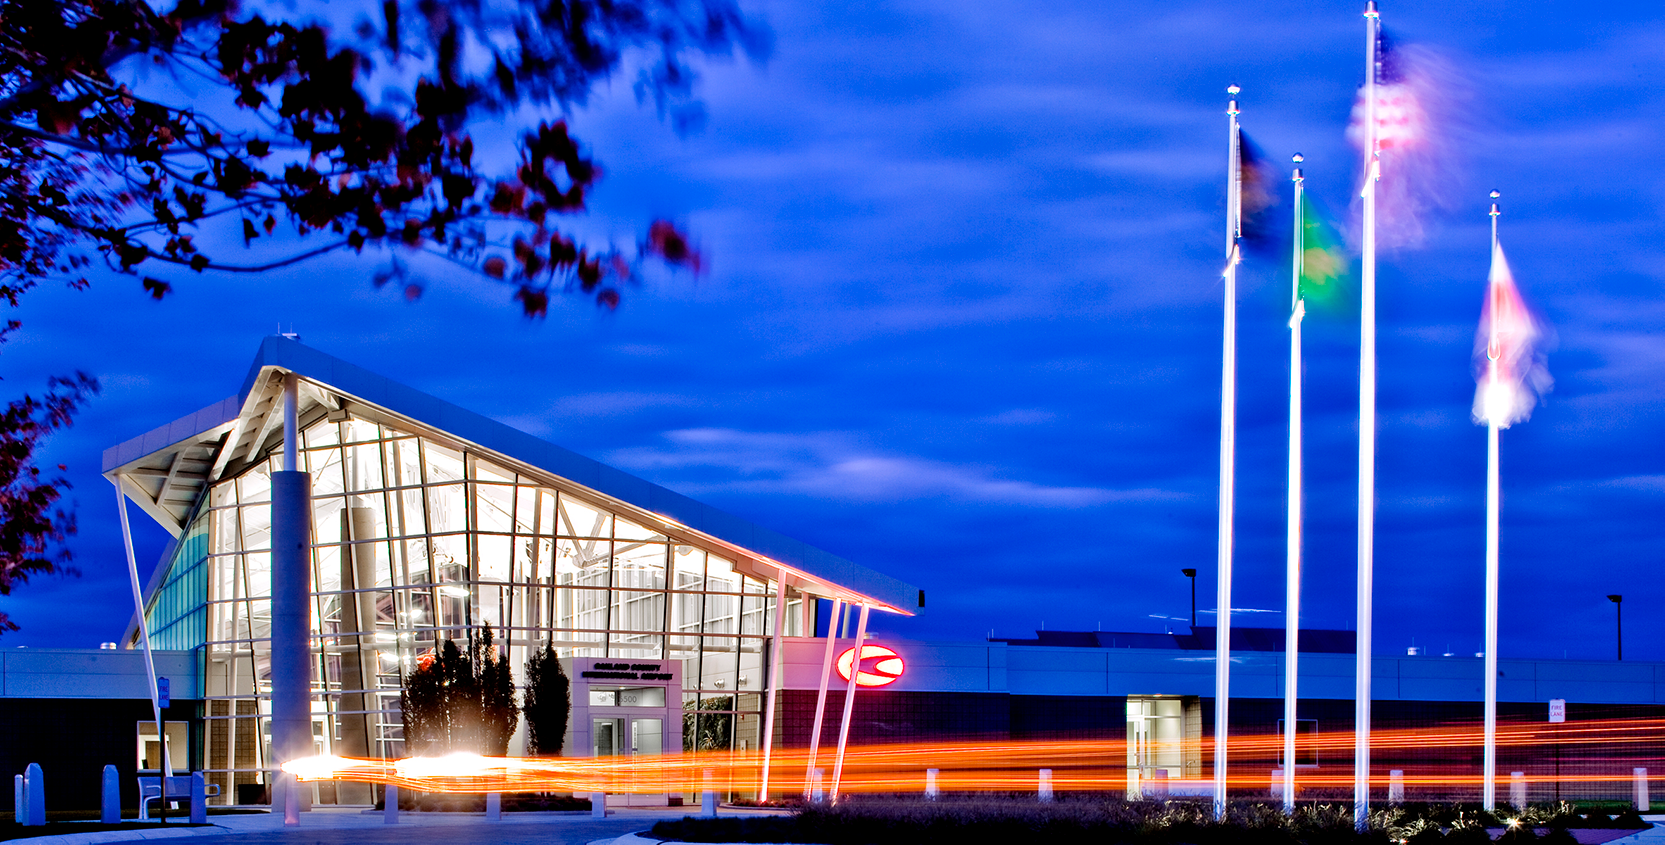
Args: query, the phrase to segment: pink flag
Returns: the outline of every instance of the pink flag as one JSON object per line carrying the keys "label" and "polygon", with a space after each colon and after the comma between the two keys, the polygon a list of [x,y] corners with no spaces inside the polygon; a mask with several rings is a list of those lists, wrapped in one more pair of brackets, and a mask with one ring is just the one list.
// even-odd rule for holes
{"label": "pink flag", "polygon": [[1502,249],[1499,245],[1493,252],[1487,292],[1476,342],[1475,364],[1478,384],[1473,409],[1475,422],[1496,423],[1501,429],[1527,419],[1539,396],[1553,386],[1543,356],[1544,327],[1526,305],[1515,283]]}

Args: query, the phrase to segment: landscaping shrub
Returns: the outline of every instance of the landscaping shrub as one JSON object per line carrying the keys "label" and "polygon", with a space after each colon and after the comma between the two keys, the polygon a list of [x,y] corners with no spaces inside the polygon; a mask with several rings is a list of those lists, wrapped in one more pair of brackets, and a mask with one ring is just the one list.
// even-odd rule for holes
{"label": "landscaping shrub", "polygon": [[[666,821],[654,825],[652,836],[666,840],[696,842],[817,843],[821,845],[914,845],[921,842],[947,842],[961,845],[1026,845],[1040,841],[1100,845],[1437,845],[1493,845],[1490,829],[1506,828],[1498,842],[1540,845],[1571,845],[1576,841],[1567,828],[1582,826],[1570,803],[1523,812],[1514,827],[1470,805],[1404,805],[1373,811],[1367,833],[1355,832],[1351,806],[1345,803],[1305,804],[1288,817],[1277,804],[1233,804],[1223,822],[1214,821],[1212,804],[1197,801],[1131,802],[1099,796],[1062,796],[1055,803],[1041,804],[1031,795],[947,796],[933,803],[916,798],[853,796],[834,807],[804,806],[795,815]],[[1616,822],[1597,812],[1592,815],[1608,826],[1631,821],[1632,811]],[[1541,835],[1535,828],[1548,819],[1558,822]]]}

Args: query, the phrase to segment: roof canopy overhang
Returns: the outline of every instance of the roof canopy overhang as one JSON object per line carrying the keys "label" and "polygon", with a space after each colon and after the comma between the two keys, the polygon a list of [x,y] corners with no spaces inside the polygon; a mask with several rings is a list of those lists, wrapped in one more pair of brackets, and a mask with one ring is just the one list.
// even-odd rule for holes
{"label": "roof canopy overhang", "polygon": [[700,542],[734,552],[737,567],[758,578],[783,580],[791,587],[816,596],[869,604],[877,610],[913,615],[916,597],[915,587],[759,526],[318,351],[286,336],[266,337],[239,394],[104,451],[102,473],[172,535],[179,538],[210,483],[236,475],[283,447],[283,377],[292,373],[299,377],[297,418],[302,429],[322,418],[358,418],[449,441],[486,453],[521,472],[578,495],[591,497],[660,527],[667,536]]}

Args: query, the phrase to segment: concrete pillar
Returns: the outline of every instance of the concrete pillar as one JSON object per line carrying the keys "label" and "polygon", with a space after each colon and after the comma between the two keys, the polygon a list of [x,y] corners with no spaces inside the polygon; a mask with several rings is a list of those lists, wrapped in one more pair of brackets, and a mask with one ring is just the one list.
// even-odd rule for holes
{"label": "concrete pillar", "polygon": [[1403,770],[1390,770],[1390,781],[1388,791],[1388,804],[1401,804],[1405,802],[1404,774]]}
{"label": "concrete pillar", "polygon": [[383,818],[384,824],[397,824],[399,820],[399,789],[397,785],[390,784],[384,787],[384,807]]}
{"label": "concrete pillar", "polygon": [[312,655],[310,649],[310,474],[296,471],[272,472],[272,626],[272,752],[279,764],[313,755],[311,704]]}
{"label": "concrete pillar", "polygon": [[489,821],[501,821],[501,793],[488,793],[486,796],[486,819]]}
{"label": "concrete pillar", "polygon": [[824,780],[825,774],[825,768],[815,768],[810,772],[809,797],[811,803],[819,805],[825,802]]}
{"label": "concrete pillar", "polygon": [[1517,812],[1522,812],[1526,809],[1528,797],[1528,790],[1524,772],[1515,771],[1510,774],[1510,802]]}
{"label": "concrete pillar", "polygon": [[938,789],[938,780],[939,770],[934,768],[926,769],[925,788],[925,800],[932,801],[936,800],[939,794]]}
{"label": "concrete pillar", "polygon": [[[32,763],[27,766],[24,780],[27,805],[27,810],[25,824],[29,826],[44,826],[46,822],[43,771],[38,763]],[[1643,772],[1645,777],[1645,770],[1638,770]]]}
{"label": "concrete pillar", "polygon": [[1633,769],[1634,785],[1634,803],[1638,812],[1647,812],[1650,808],[1650,801],[1648,777],[1648,770],[1644,767],[1637,767]]}
{"label": "concrete pillar", "polygon": [[717,813],[717,794],[713,786],[714,774],[713,769],[705,769],[703,773],[704,786],[701,796],[701,817],[714,818]]}
{"label": "concrete pillar", "polygon": [[604,818],[606,815],[606,792],[593,792],[591,795],[591,805],[592,817],[599,818]]}
{"label": "concrete pillar", "polygon": [[121,808],[119,782],[119,772],[114,764],[108,764],[103,768],[101,790],[101,822],[105,824],[115,824],[121,822]]}
{"label": "concrete pillar", "polygon": [[1052,769],[1039,769],[1038,778],[1038,800],[1043,803],[1050,803],[1053,799],[1052,776]]}

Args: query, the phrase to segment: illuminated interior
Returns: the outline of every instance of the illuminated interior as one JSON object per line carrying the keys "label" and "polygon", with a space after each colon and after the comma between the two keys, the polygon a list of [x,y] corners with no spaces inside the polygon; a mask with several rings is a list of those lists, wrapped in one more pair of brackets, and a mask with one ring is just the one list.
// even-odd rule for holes
{"label": "illuminated interior", "polygon": [[[513,468],[440,436],[336,414],[304,426],[300,459],[313,478],[314,735],[318,754],[396,758],[404,756],[398,697],[400,674],[446,638],[464,641],[470,628],[490,626],[519,678],[531,649],[550,641],[561,656],[682,661],[685,751],[703,752],[757,747],[760,735],[766,634],[772,633],[775,585],[764,566],[647,514],[526,467]],[[172,648],[204,648],[206,656],[205,772],[229,802],[264,781],[269,740],[270,642],[270,473],[282,466],[274,453],[213,482],[175,549],[168,577],[146,616],[149,627]],[[372,795],[363,784],[323,784],[314,799],[322,803],[369,803]],[[785,631],[791,637],[801,631],[803,595],[789,588]],[[509,753],[525,748],[518,733]]]}

